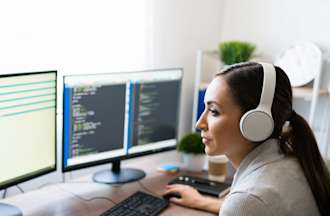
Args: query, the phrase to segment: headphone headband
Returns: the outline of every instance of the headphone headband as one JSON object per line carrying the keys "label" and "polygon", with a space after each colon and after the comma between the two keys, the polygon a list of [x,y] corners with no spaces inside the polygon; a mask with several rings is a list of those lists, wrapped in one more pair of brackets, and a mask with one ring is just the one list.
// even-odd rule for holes
{"label": "headphone headband", "polygon": [[262,65],[263,69],[263,74],[264,72],[263,79],[263,83],[261,96],[260,101],[258,106],[265,106],[270,108],[271,109],[272,104],[275,90],[276,78],[276,73],[275,68],[272,64],[266,63],[258,63]]}

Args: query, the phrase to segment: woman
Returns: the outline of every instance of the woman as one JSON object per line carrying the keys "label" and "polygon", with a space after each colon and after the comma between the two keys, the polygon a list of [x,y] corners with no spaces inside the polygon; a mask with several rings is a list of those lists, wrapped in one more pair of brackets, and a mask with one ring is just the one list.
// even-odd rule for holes
{"label": "woman", "polygon": [[262,93],[264,72],[263,65],[256,63],[245,63],[235,65],[219,73],[209,85],[205,95],[205,109],[196,125],[201,131],[206,153],[211,156],[225,154],[237,170],[229,193],[226,197],[218,199],[203,196],[191,187],[182,185],[168,185],[165,193],[179,193],[182,198],[171,198],[172,203],[217,213],[222,216],[237,215],[318,215],[330,215],[330,180],[329,173],[321,156],[314,136],[306,121],[292,109],[292,92],[289,80],[285,73],[279,67],[275,67],[275,72],[276,81],[273,99],[270,103],[271,114],[273,119],[273,128],[269,137],[262,141],[251,141],[242,134],[240,127],[241,116],[248,111],[257,107]]}

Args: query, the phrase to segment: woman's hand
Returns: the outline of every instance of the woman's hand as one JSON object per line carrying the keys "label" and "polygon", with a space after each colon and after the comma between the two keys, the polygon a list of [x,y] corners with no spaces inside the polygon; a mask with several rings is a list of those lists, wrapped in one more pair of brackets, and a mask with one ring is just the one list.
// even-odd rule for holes
{"label": "woman's hand", "polygon": [[168,185],[166,186],[166,190],[164,194],[175,193],[179,193],[181,197],[179,198],[174,197],[170,198],[170,201],[176,204],[188,207],[193,208],[209,211],[214,213],[218,213],[220,209],[220,199],[217,199],[204,196],[200,194],[197,190],[190,186],[186,185],[176,184],[172,184],[174,185]]}

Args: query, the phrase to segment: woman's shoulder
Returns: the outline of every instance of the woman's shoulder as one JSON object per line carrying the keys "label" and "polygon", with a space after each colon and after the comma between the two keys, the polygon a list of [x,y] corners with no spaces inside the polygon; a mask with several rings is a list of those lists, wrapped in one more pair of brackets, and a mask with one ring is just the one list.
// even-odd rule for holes
{"label": "woman's shoulder", "polygon": [[[275,161],[271,161],[267,163],[263,163],[262,165],[254,166],[248,167],[244,173],[238,177],[237,182],[235,186],[238,190],[248,190],[258,188],[265,184],[268,191],[268,188],[277,187],[277,184],[285,183],[285,185],[296,184],[296,180],[304,180],[305,178],[302,170],[296,158],[292,157],[283,157]],[[304,184],[308,182],[303,181]]]}
{"label": "woman's shoulder", "polygon": [[[288,214],[295,215],[295,212],[299,212],[306,207],[314,210],[315,204],[311,190],[300,166],[296,159],[292,157],[285,157],[282,159],[262,166],[242,178],[232,189],[228,196],[228,203],[232,203],[242,201],[242,203],[249,203],[253,202],[252,206],[258,205],[259,207],[258,211],[263,208],[267,209],[270,215],[286,215]],[[304,200],[300,199],[304,196]]]}
{"label": "woman's shoulder", "polygon": [[293,157],[284,157],[283,159],[270,163],[266,164],[262,166],[240,179],[239,183],[234,187],[232,192],[238,191],[242,191],[250,193],[265,200],[270,200],[269,202],[276,200],[280,201],[284,199],[282,198],[294,197],[309,193],[310,191],[308,183],[300,166],[297,160]]}

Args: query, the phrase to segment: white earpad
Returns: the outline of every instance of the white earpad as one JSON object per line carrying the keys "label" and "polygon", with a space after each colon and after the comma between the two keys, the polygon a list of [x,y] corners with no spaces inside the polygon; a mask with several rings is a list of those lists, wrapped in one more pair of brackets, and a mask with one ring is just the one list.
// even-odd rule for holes
{"label": "white earpad", "polygon": [[245,113],[242,117],[240,121],[240,129],[243,136],[247,139],[251,141],[256,142],[261,141],[266,139],[272,134],[274,126],[274,124],[272,116],[268,114],[268,113],[261,110],[258,110],[254,109],[256,110],[251,110]]}

